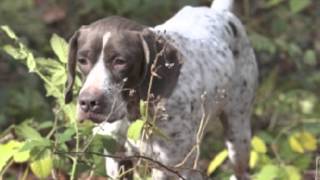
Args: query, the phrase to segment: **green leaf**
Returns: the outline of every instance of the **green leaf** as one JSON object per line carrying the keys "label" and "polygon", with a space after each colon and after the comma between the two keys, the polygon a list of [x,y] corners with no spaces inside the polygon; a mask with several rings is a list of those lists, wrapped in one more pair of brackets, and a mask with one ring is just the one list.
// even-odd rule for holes
{"label": "green leaf", "polygon": [[298,156],[295,156],[294,160],[291,164],[298,168],[299,168],[299,170],[303,171],[308,169],[310,165],[314,160],[314,159],[313,155],[309,153],[310,154],[303,154],[297,157]]}
{"label": "green leaf", "polygon": [[300,180],[302,179],[301,175],[299,171],[296,167],[292,166],[285,166],[285,170],[287,174],[287,179],[290,180]]}
{"label": "green leaf", "polygon": [[16,127],[15,126],[15,131],[17,135],[23,137],[24,139],[31,140],[41,140],[42,138],[42,137],[38,131],[31,127],[26,123],[23,123],[21,124]]}
{"label": "green leaf", "polygon": [[56,34],[53,34],[53,35],[50,40],[50,43],[52,48],[54,52],[61,62],[65,64],[67,63],[68,47],[68,43],[62,38]]}
{"label": "green leaf", "polygon": [[39,130],[50,128],[53,126],[53,121],[45,121],[41,123],[40,123],[38,127]]}
{"label": "green leaf", "polygon": [[222,151],[217,154],[210,163],[207,170],[207,175],[211,175],[220,165],[224,162],[228,155],[228,151],[226,149]]}
{"label": "green leaf", "polygon": [[105,149],[106,150],[110,153],[112,154],[116,152],[117,148],[117,143],[115,139],[110,136],[106,135],[104,135],[96,134],[91,144],[90,145],[90,149],[95,152],[99,152]]}
{"label": "green leaf", "polygon": [[72,103],[65,105],[63,100],[63,110],[66,115],[70,121],[72,123],[76,123],[76,107],[75,103]]}
{"label": "green leaf", "polygon": [[290,9],[292,13],[297,13],[304,9],[311,4],[311,1],[309,0],[290,0],[289,3]]}
{"label": "green leaf", "polygon": [[304,54],[304,58],[305,64],[312,66],[315,66],[317,64],[317,60],[316,53],[314,50],[309,50],[311,49],[307,50]]}
{"label": "green leaf", "polygon": [[307,131],[302,131],[304,132],[299,133],[299,139],[302,143],[304,149],[308,151],[313,151],[317,150],[317,140],[315,136],[311,133]]}
{"label": "green leaf", "polygon": [[251,151],[250,153],[250,157],[249,164],[250,168],[255,168],[259,159],[259,156],[257,152],[255,151]]}
{"label": "green leaf", "polygon": [[63,85],[63,87],[67,79],[66,73],[65,69],[58,69],[56,70],[55,71],[51,78],[51,82],[56,86],[60,86]]}
{"label": "green leaf", "polygon": [[137,140],[140,138],[143,126],[144,126],[145,121],[141,120],[137,119],[139,120],[137,120],[130,125],[128,129],[127,136],[128,138],[136,141]]}
{"label": "green leaf", "polygon": [[289,55],[293,58],[297,56],[299,56],[303,54],[303,52],[301,48],[298,44],[292,43],[291,42],[288,46],[288,51]]}
{"label": "green leaf", "polygon": [[310,98],[305,98],[299,102],[300,107],[301,111],[305,114],[311,114],[313,111],[316,103],[317,102]]}
{"label": "green leaf", "polygon": [[27,66],[29,70],[29,72],[34,72],[36,68],[36,63],[34,57],[32,53],[28,53],[27,60]]}
{"label": "green leaf", "polygon": [[27,54],[23,53],[18,49],[14,47],[11,45],[5,45],[3,48],[4,51],[12,57],[17,60],[25,59],[27,56]]}
{"label": "green leaf", "polygon": [[17,40],[17,36],[15,34],[9,26],[3,25],[4,26],[0,26],[0,27],[7,35],[9,37],[14,40]]}
{"label": "green leaf", "polygon": [[20,143],[15,140],[12,140],[7,143],[5,144],[0,144],[0,155],[1,153],[0,160],[0,171],[2,171],[5,166],[6,166],[8,161],[12,158],[15,152],[15,147],[16,149],[19,144]]}
{"label": "green leaf", "polygon": [[253,45],[253,47],[259,51],[265,51],[273,55],[276,51],[277,49],[274,43],[269,37],[261,35],[261,34],[256,33],[252,33],[251,35],[250,33],[250,39]]}
{"label": "green leaf", "polygon": [[140,108],[139,106],[140,114],[143,118],[144,117],[146,116],[146,105],[147,105],[146,101],[140,100],[140,104],[139,102]]}
{"label": "green leaf", "polygon": [[31,169],[32,171],[38,178],[43,179],[47,178],[51,173],[51,171],[53,168],[53,161],[51,152],[48,150],[46,150],[46,151],[37,157],[36,160],[32,161],[30,164]]}
{"label": "green leaf", "polygon": [[64,65],[58,61],[54,59],[46,58],[36,58],[37,64],[38,62],[39,68],[40,68],[50,73],[54,73],[58,70],[65,70],[65,65]]}
{"label": "green leaf", "polygon": [[72,139],[74,134],[76,133],[74,132],[76,132],[74,128],[70,128],[66,129],[62,134],[59,134],[57,135],[58,143],[64,143]]}
{"label": "green leaf", "polygon": [[117,142],[113,137],[109,136],[103,136],[102,140],[103,142],[103,144],[104,150],[105,148],[108,152],[113,154],[114,153],[117,151]]}
{"label": "green leaf", "polygon": [[19,146],[19,150],[15,153],[13,157],[14,161],[14,162],[19,163],[23,163],[29,160],[30,156],[30,151],[26,150],[23,151],[21,150],[22,148],[25,144],[25,142],[21,142]]}
{"label": "green leaf", "polygon": [[28,140],[27,140],[25,144],[24,144],[20,150],[21,151],[31,151],[37,148],[39,149],[43,149],[51,146],[51,141],[49,139],[41,138],[42,139]]}
{"label": "green leaf", "polygon": [[304,149],[302,145],[299,141],[297,136],[294,134],[289,137],[289,141],[290,147],[291,147],[293,151],[300,153],[304,153]]}
{"label": "green leaf", "polygon": [[269,164],[264,166],[263,166],[259,173],[257,175],[256,180],[275,180],[278,176],[280,172],[281,172],[279,167],[271,164]]}
{"label": "green leaf", "polygon": [[260,137],[256,136],[254,136],[251,141],[251,145],[253,149],[257,152],[261,153],[265,153],[267,152],[267,148],[265,143]]}

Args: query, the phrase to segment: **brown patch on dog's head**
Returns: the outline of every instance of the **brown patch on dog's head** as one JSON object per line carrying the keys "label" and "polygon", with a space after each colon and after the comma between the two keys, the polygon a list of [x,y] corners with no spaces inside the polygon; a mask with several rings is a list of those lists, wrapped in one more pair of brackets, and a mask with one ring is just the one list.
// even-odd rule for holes
{"label": "brown patch on dog's head", "polygon": [[[111,113],[114,104],[126,104],[126,110],[127,116],[134,121],[139,115],[139,99],[147,99],[149,85],[152,74],[156,74],[152,83],[151,89],[151,93],[155,97],[166,97],[170,96],[177,82],[181,66],[179,52],[162,37],[157,35],[152,31],[145,27],[129,20],[119,17],[110,17],[96,22],[90,25],[83,27],[76,31],[70,40],[69,56],[68,63],[68,79],[66,85],[66,91],[65,102],[68,103],[72,100],[72,87],[74,83],[76,66],[79,68],[84,84],[79,95],[80,119],[88,118],[95,119],[96,122],[102,122]],[[123,116],[124,110],[118,110],[121,115],[114,115],[111,121]],[[98,72],[96,66],[101,66]],[[102,81],[98,84],[95,79]],[[107,40],[104,36],[108,33]]]}

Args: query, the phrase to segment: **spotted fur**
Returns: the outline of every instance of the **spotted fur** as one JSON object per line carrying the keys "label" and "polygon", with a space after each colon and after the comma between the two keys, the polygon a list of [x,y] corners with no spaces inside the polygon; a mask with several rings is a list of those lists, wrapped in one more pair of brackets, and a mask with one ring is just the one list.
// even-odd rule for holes
{"label": "spotted fur", "polygon": [[[244,28],[239,20],[228,10],[219,11],[214,8],[186,6],[174,16],[163,24],[149,29],[162,37],[179,51],[183,60],[178,81],[172,93],[163,104],[166,116],[157,119],[156,126],[171,139],[169,141],[157,136],[153,136],[150,141],[134,143],[126,139],[126,130],[130,123],[127,119],[113,123],[104,122],[95,129],[95,133],[108,134],[116,137],[125,144],[128,150],[127,154],[141,153],[160,161],[169,166],[174,166],[180,163],[187,155],[196,143],[196,135],[204,112],[206,119],[220,118],[226,133],[226,144],[234,170],[236,179],[247,179],[249,151],[251,135],[250,124],[250,117],[256,89],[258,72],[254,54]],[[173,174],[153,168],[152,178],[158,180],[175,178]],[[117,173],[116,161],[107,157],[106,163],[108,175],[116,177]],[[190,170],[181,170],[180,172],[188,180],[204,179],[198,172]],[[195,153],[193,153],[189,160],[184,164],[183,168],[192,168]],[[141,143],[145,148],[141,150]]]}

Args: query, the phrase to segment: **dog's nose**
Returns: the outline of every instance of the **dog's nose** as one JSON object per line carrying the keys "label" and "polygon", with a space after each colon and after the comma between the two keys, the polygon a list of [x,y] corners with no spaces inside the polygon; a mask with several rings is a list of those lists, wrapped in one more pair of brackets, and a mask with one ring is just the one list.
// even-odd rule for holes
{"label": "dog's nose", "polygon": [[79,105],[82,111],[87,112],[96,112],[100,111],[100,110],[102,106],[102,97],[100,95],[94,94],[85,93],[81,93],[79,96]]}

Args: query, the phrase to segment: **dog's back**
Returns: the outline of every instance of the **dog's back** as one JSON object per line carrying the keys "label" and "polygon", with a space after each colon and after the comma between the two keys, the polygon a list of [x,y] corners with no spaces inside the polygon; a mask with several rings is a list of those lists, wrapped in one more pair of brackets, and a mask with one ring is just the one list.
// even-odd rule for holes
{"label": "dog's back", "polygon": [[[176,164],[184,157],[196,143],[196,136],[204,110],[206,118],[210,118],[210,116],[220,116],[226,132],[227,145],[229,152],[230,159],[234,165],[235,173],[237,177],[245,178],[244,172],[247,172],[247,165],[251,134],[250,127],[250,119],[251,111],[256,89],[258,72],[255,57],[244,28],[240,21],[229,11],[232,1],[225,1],[225,7],[220,0],[216,0],[211,8],[203,7],[192,7],[188,6],[179,11],[178,13],[163,24],[156,26],[153,30],[164,37],[179,50],[183,57],[183,63],[177,85],[173,93],[166,103],[166,109],[169,117],[169,121],[158,121],[158,126],[168,135],[173,134],[177,136],[170,136],[175,143],[164,142],[160,139],[154,141],[154,151],[159,154],[159,159],[167,164]],[[188,174],[194,179],[200,178],[195,175]],[[205,100],[201,100],[202,94],[206,94]],[[194,153],[189,160],[191,162],[194,157]],[[166,151],[170,153],[161,154]],[[178,153],[175,149],[179,149]]]}

